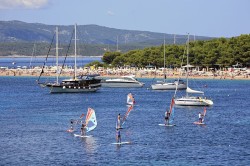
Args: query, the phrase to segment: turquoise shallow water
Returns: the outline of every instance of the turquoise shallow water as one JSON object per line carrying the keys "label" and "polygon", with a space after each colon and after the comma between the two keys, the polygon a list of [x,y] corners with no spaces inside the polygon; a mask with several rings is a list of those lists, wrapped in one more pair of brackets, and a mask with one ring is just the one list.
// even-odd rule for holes
{"label": "turquoise shallow water", "polygon": [[[202,127],[192,124],[198,117],[198,112],[204,108],[196,107],[175,107],[175,127],[171,128],[161,127],[157,125],[164,122],[164,111],[169,106],[173,91],[152,91],[147,89],[152,81],[151,79],[139,79],[147,84],[142,88],[123,89],[103,88],[96,93],[76,94],[49,94],[47,89],[40,88],[34,81],[38,78],[26,77],[0,77],[0,120],[1,124],[0,137],[0,165],[250,165],[250,109],[249,95],[250,89],[250,81],[224,80],[196,80],[200,86],[207,85],[204,90],[207,96],[212,97],[215,106],[207,108],[206,126]],[[75,137],[71,134],[66,132],[71,118],[78,118],[82,113],[86,113],[88,107],[95,108],[98,124],[97,128],[90,133],[94,137],[83,139]],[[110,144],[115,141],[115,124],[118,113],[124,114],[127,108],[125,104],[126,96],[129,92],[133,93],[137,104],[130,114],[122,132],[122,141],[132,141],[132,144],[120,146]]]}

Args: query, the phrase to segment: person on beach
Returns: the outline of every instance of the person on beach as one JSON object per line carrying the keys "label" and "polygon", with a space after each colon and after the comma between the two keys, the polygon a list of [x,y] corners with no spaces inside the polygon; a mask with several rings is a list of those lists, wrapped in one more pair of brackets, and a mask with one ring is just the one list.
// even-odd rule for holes
{"label": "person on beach", "polygon": [[170,113],[171,112],[167,111],[165,113],[165,125],[169,125]]}
{"label": "person on beach", "polygon": [[119,129],[120,128],[116,128],[116,139],[117,143],[121,143],[121,133]]}
{"label": "person on beach", "polygon": [[86,135],[86,124],[84,123],[82,123],[81,130],[81,135],[84,136]]}

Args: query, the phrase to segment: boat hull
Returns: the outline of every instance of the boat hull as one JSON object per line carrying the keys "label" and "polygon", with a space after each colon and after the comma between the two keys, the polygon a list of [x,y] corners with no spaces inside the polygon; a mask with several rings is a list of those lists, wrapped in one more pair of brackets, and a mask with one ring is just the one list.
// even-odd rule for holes
{"label": "boat hull", "polygon": [[190,98],[182,97],[184,98],[175,99],[175,105],[184,106],[209,106],[213,105],[213,102],[211,100],[207,99],[194,98]]}
{"label": "boat hull", "polygon": [[50,93],[81,93],[92,92],[96,92],[101,86],[101,84],[97,84],[93,85],[92,83],[92,85],[88,87],[82,86],[84,87],[78,86],[80,87],[74,86],[69,86],[69,87],[61,85],[46,85],[46,87],[50,89]]}
{"label": "boat hull", "polygon": [[[176,84],[172,83],[159,83],[151,85],[151,88],[154,90],[176,90]],[[185,90],[187,88],[186,84],[179,84],[177,87],[178,90]]]}
{"label": "boat hull", "polygon": [[123,82],[125,83],[121,82],[105,82],[101,83],[102,87],[108,87],[123,88],[136,88],[143,87],[143,84],[130,82]]}

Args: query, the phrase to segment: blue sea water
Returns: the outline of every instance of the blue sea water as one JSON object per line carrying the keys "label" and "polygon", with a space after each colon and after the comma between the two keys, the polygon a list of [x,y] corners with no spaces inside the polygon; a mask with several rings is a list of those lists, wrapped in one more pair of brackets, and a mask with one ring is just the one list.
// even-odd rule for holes
{"label": "blue sea water", "polygon": [[[37,86],[35,77],[0,77],[0,120],[1,124],[0,137],[0,165],[235,165],[250,165],[250,104],[249,99],[250,81],[240,80],[197,80],[201,86],[206,85],[205,94],[213,99],[215,105],[207,108],[206,126],[197,126],[192,123],[198,119],[198,112],[203,111],[202,107],[175,107],[175,127],[160,127],[158,123],[164,123],[164,112],[169,107],[173,91],[154,91],[146,89],[152,84],[152,79],[138,79],[145,83],[145,87],[128,89],[122,88],[101,88],[97,93],[69,94],[49,94],[48,89]],[[70,119],[77,119],[82,113],[86,113],[88,107],[92,107],[96,112],[98,124],[97,128],[88,134],[93,136],[89,138],[78,138],[65,131],[69,128]],[[133,93],[136,101],[136,106],[130,114],[121,132],[123,141],[131,141],[131,144],[119,146],[111,145],[115,141],[115,124],[118,113],[125,114],[127,109],[126,102],[126,96],[129,92]],[[76,134],[80,132],[80,126],[77,126]]]}
{"label": "blue sea water", "polygon": [[[37,66],[43,66],[44,62],[46,58],[44,57],[19,57],[17,58],[7,57],[5,58],[0,58],[0,67],[4,67],[13,68],[21,67],[25,66],[29,68]],[[93,61],[101,61],[101,57],[78,57],[77,60],[77,66],[80,67],[84,66],[84,65]],[[65,66],[66,65],[70,66],[74,66],[74,57],[70,57],[66,58],[66,61],[64,57],[59,57],[58,61],[59,65],[62,65],[65,60]],[[55,66],[56,64],[56,58],[54,57],[49,57],[47,60],[47,61],[46,65],[51,66]],[[14,65],[13,63],[14,61]]]}

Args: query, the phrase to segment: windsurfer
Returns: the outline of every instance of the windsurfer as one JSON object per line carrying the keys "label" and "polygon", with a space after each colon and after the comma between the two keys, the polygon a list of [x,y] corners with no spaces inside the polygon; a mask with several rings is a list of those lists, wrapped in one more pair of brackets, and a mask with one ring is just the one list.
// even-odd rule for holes
{"label": "windsurfer", "polygon": [[86,135],[86,124],[84,123],[82,123],[81,130],[81,134],[82,136]]}
{"label": "windsurfer", "polygon": [[121,127],[121,117],[119,112],[117,119],[117,128],[120,129]]}
{"label": "windsurfer", "polygon": [[75,120],[71,119],[70,124],[70,130],[74,130],[73,127],[74,121]]}
{"label": "windsurfer", "polygon": [[133,104],[135,104],[135,100],[133,96],[132,97]]}
{"label": "windsurfer", "polygon": [[165,114],[165,125],[169,125],[170,112],[168,111],[166,111]]}
{"label": "windsurfer", "polygon": [[121,134],[119,128],[116,128],[116,139],[117,143],[121,143]]}
{"label": "windsurfer", "polygon": [[199,112],[198,116],[199,118],[199,122],[202,123],[203,119],[203,117],[201,113]]}

